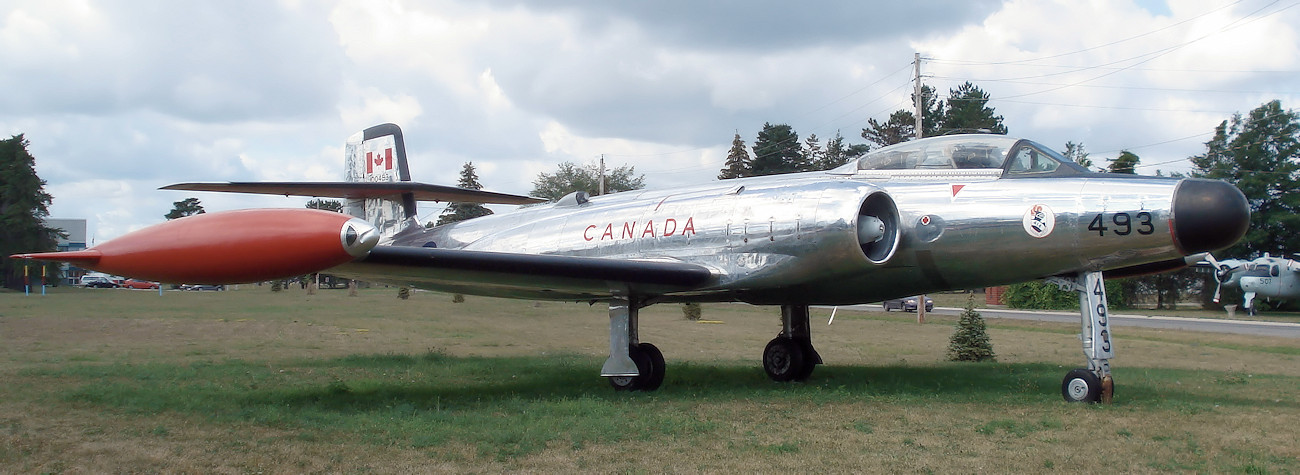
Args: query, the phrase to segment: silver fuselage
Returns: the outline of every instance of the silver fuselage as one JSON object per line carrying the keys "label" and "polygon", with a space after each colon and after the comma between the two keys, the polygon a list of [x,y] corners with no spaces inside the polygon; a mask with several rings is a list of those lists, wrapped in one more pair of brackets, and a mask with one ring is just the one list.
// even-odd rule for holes
{"label": "silver fuselage", "polygon": [[[672,190],[639,190],[536,206],[438,227],[401,237],[394,245],[423,246],[465,250],[686,262],[710,268],[714,280],[703,288],[654,296],[659,301],[741,301],[759,304],[854,304],[941,290],[979,288],[1083,271],[1109,270],[1183,257],[1169,223],[1178,179],[1091,174],[1077,177],[1002,178],[1000,169],[977,170],[817,172],[728,180]],[[484,288],[472,293],[539,299],[586,300],[597,296],[588,289],[549,288],[540,278],[536,290]],[[858,226],[862,215],[877,215],[892,228],[878,243],[860,244]],[[467,291],[406,275],[405,281],[421,287]]]}

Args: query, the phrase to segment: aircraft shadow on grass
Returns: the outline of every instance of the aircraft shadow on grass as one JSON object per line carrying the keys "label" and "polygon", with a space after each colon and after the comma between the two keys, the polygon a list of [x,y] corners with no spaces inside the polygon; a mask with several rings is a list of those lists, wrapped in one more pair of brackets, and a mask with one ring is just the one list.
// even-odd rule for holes
{"label": "aircraft shadow on grass", "polygon": [[[246,403],[323,409],[346,412],[385,408],[399,403],[426,409],[490,405],[502,401],[539,401],[590,398],[601,400],[624,400],[639,395],[660,399],[709,400],[810,398],[828,401],[852,401],[862,398],[878,398],[883,402],[1023,402],[1027,404],[1050,401],[1059,390],[1058,365],[1045,363],[976,363],[933,366],[826,366],[819,376],[804,383],[778,383],[768,380],[761,368],[727,364],[681,363],[666,377],[673,383],[670,389],[653,393],[610,393],[603,379],[593,378],[587,370],[588,356],[558,356],[539,359],[523,357],[412,357],[406,361],[391,360],[391,354],[372,357],[354,356],[323,363],[327,366],[347,367],[350,363],[373,369],[380,360],[389,374],[411,370],[425,375],[414,383],[361,378],[290,390],[256,391],[247,395]],[[1207,378],[1206,371],[1161,370],[1167,375],[1150,377],[1137,375],[1117,402],[1185,408],[1224,406],[1300,408],[1300,402],[1231,395],[1233,384],[1214,385],[1194,391],[1176,386],[1173,380],[1190,381]],[[1233,376],[1215,373],[1208,376],[1217,382]],[[470,376],[458,365],[473,368]]]}

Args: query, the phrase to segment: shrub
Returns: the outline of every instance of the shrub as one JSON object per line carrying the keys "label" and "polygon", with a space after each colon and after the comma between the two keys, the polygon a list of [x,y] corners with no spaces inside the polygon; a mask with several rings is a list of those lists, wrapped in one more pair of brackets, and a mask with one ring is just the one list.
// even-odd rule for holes
{"label": "shrub", "polygon": [[702,313],[701,304],[693,302],[689,303],[683,303],[683,309],[684,317],[688,320],[695,321],[700,320]]}
{"label": "shrub", "polygon": [[980,314],[974,310],[974,299],[973,294],[968,296],[968,302],[950,339],[948,350],[948,358],[952,361],[995,361],[995,356],[990,339],[986,331],[986,325]]}
{"label": "shrub", "polygon": [[[1057,285],[1041,281],[1032,281],[1023,283],[1009,285],[1003,295],[1003,299],[1008,307],[1026,309],[1044,309],[1079,310],[1078,293],[1071,291],[1061,291]],[[1112,308],[1131,308],[1132,294],[1131,286],[1126,285],[1127,279],[1111,279],[1105,281],[1108,305]]]}

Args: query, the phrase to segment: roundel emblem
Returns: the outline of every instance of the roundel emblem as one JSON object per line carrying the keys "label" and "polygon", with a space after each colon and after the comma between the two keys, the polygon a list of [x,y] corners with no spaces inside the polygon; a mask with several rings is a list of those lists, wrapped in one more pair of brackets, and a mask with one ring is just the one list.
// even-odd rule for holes
{"label": "roundel emblem", "polygon": [[916,238],[924,242],[932,242],[936,240],[943,234],[945,227],[945,223],[942,217],[935,215],[924,215],[917,219],[917,224],[915,228]]}
{"label": "roundel emblem", "polygon": [[1031,236],[1037,238],[1044,238],[1051,234],[1054,228],[1055,222],[1055,216],[1051,208],[1043,204],[1034,204],[1024,214],[1022,222],[1024,230]]}

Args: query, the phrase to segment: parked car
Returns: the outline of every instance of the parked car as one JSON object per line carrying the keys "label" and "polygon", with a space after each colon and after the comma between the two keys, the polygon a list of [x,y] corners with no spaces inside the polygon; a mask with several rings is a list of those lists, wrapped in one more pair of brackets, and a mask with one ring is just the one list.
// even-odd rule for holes
{"label": "parked car", "polygon": [[224,285],[196,284],[186,284],[181,286],[181,290],[200,291],[221,291],[225,290]]}
{"label": "parked car", "polygon": [[152,282],[133,279],[128,279],[123,282],[122,286],[131,289],[158,289],[161,285],[157,282]]}
{"label": "parked car", "polygon": [[108,276],[100,275],[86,275],[80,278],[79,285],[88,288],[117,288],[119,285],[111,280]]}
{"label": "parked car", "polygon": [[[887,300],[883,301],[882,305],[885,311],[896,309],[902,310],[908,312],[915,312],[917,308],[918,295],[904,298]],[[927,296],[925,299],[925,307],[926,311],[932,311],[933,307],[933,300]]]}

